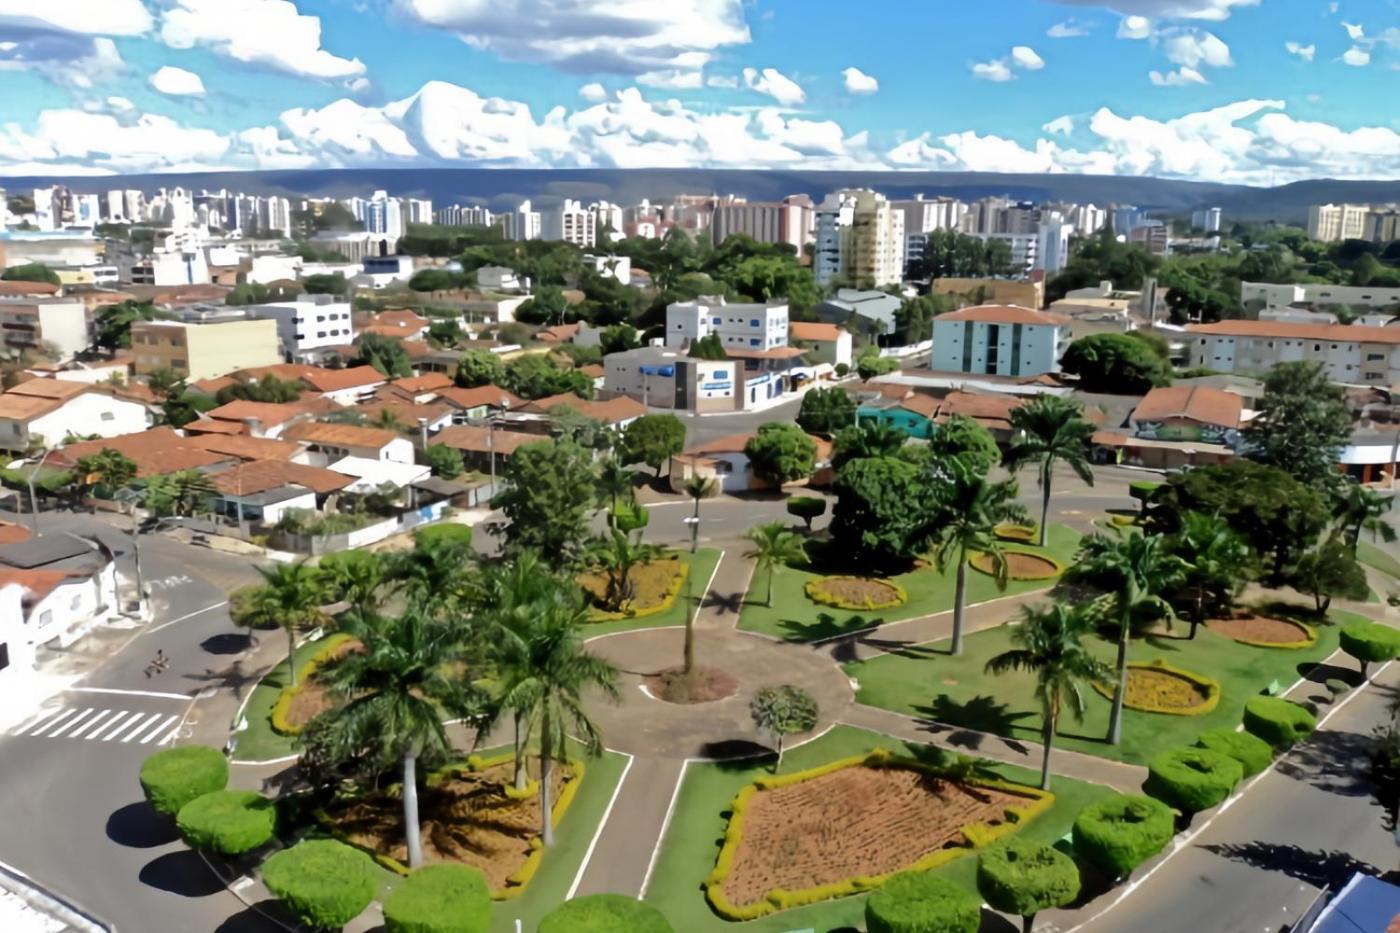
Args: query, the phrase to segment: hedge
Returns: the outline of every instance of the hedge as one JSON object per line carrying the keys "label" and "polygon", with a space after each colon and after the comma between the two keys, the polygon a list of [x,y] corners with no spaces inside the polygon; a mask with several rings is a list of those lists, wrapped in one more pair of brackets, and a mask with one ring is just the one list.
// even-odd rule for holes
{"label": "hedge", "polygon": [[347,642],[354,640],[349,634],[338,633],[326,637],[308,659],[297,669],[297,686],[288,685],[279,693],[269,716],[269,721],[274,733],[285,736],[295,736],[304,731],[305,725],[290,722],[288,718],[292,704],[300,693],[305,689],[319,669],[340,651]]}
{"label": "hedge", "polygon": [[177,826],[186,843],[192,847],[225,855],[238,855],[260,848],[272,838],[276,827],[276,804],[270,799],[254,791],[218,790],[201,796],[183,806],[176,816]]}
{"label": "hedge", "polygon": [[1168,844],[1175,832],[1173,810],[1161,801],[1145,796],[1115,794],[1086,807],[1075,820],[1072,835],[1075,852],[1086,862],[1115,877],[1126,876],[1136,867],[1162,850]]}
{"label": "hedge", "polygon": [[895,876],[866,900],[865,917],[868,933],[976,933],[981,924],[981,906],[980,899],[954,883],[928,872],[910,872]]}
{"label": "hedge", "polygon": [[485,879],[478,870],[461,864],[437,864],[421,868],[411,873],[384,903],[385,930],[389,933],[487,933],[491,924],[491,898]]}
{"label": "hedge", "polygon": [[1145,792],[1184,813],[1190,814],[1209,809],[1223,801],[1243,777],[1243,766],[1231,756],[1205,748],[1186,747],[1167,751],[1155,757],[1149,764],[1149,775],[1143,786]]}
{"label": "hedge", "polygon": [[1369,664],[1388,661],[1400,654],[1400,632],[1384,624],[1372,621],[1357,621],[1343,626],[1338,636],[1341,649],[1359,662],[1362,676],[1366,677]]}
{"label": "hedge", "polygon": [[1081,883],[1078,867],[1070,857],[1048,845],[1018,840],[1013,840],[981,853],[978,858],[977,887],[984,900],[995,910],[1029,918],[1042,910],[1060,907],[1072,903],[1079,895]]}
{"label": "hedge", "polygon": [[376,870],[372,860],[362,852],[336,841],[323,839],[305,841],[271,856],[262,867],[263,882],[300,921],[316,929],[340,929],[361,913],[375,896],[377,888]]}
{"label": "hedge", "polygon": [[538,933],[673,933],[673,928],[660,911],[653,906],[623,895],[605,893],[576,898],[568,901],[543,918],[538,926]]}
{"label": "hedge", "polygon": [[996,537],[1003,540],[1027,543],[1034,543],[1038,536],[1038,527],[1034,525],[1023,525],[1008,523],[1003,523],[995,526],[994,533]]}
{"label": "hedge", "polygon": [[206,746],[182,746],[161,751],[148,758],[140,769],[139,780],[145,797],[158,812],[174,816],[189,802],[206,794],[225,789],[228,783],[229,771],[227,761],[220,750]]}
{"label": "hedge", "polygon": [[[1039,559],[1048,565],[1044,570],[1018,574],[1008,569],[1008,579],[1014,581],[1032,581],[1053,579],[1063,574],[1065,569],[1063,564],[1048,554],[1028,550],[1002,549],[1005,555],[1021,554]],[[989,552],[973,552],[968,560],[968,565],[978,572],[995,577],[995,562]]]}
{"label": "hedge", "polygon": [[1296,703],[1278,697],[1256,696],[1246,702],[1243,714],[1243,722],[1246,730],[1277,749],[1291,746],[1309,735],[1317,726],[1316,718],[1307,709]]}
{"label": "hedge", "polygon": [[669,581],[660,600],[652,605],[640,610],[607,611],[596,607],[591,609],[586,619],[587,623],[598,623],[611,621],[639,619],[663,613],[671,608],[682,591],[684,583],[690,571],[690,564],[673,555],[663,557],[650,563],[670,561],[677,563],[678,568]]}
{"label": "hedge", "polygon": [[1243,777],[1248,778],[1265,770],[1273,760],[1273,750],[1269,743],[1248,732],[1224,728],[1203,732],[1198,739],[1198,746],[1229,756],[1241,764]]}
{"label": "hedge", "polygon": [[[907,592],[900,586],[892,581],[850,576],[829,576],[808,581],[804,586],[804,592],[808,599],[815,603],[841,609],[860,611],[880,610],[893,608],[903,605],[908,601]],[[869,598],[861,602],[842,598],[826,588],[827,584],[844,582],[853,581],[864,583],[873,583],[888,590],[888,598],[878,601]]]}
{"label": "hedge", "polygon": [[432,542],[465,547],[470,547],[472,540],[472,530],[471,526],[453,522],[445,522],[440,524],[434,524],[417,530],[414,534],[415,545],[427,542]]}

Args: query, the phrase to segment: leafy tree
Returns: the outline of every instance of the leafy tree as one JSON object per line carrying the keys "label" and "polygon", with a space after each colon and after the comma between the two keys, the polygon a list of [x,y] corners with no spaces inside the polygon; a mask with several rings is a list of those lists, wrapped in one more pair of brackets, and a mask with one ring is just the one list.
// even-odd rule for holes
{"label": "leafy tree", "polygon": [[461,452],[456,449],[440,443],[428,444],[424,451],[424,459],[431,468],[435,475],[450,479],[459,476],[464,470],[464,461]]}
{"label": "leafy tree", "polygon": [[924,553],[929,543],[930,532],[927,514],[930,505],[931,491],[925,472],[916,465],[898,457],[871,457],[848,461],[838,472],[834,486],[837,499],[829,529],[833,542],[854,562],[881,569],[889,569],[908,564]]}
{"label": "leafy tree", "polygon": [[978,891],[993,909],[1023,917],[1023,933],[1032,933],[1036,914],[1041,911],[1070,905],[1078,898],[1081,888],[1079,870],[1073,859],[1052,846],[1018,839],[1014,839],[978,854],[977,875]]}
{"label": "leafy tree", "polygon": [[300,280],[302,291],[308,294],[326,294],[340,296],[349,295],[353,289],[343,273],[337,272],[328,274],[313,274]]}
{"label": "leafy tree", "polygon": [[974,472],[985,474],[1000,461],[1001,453],[990,431],[966,415],[954,414],[944,423],[938,426],[928,444],[929,455],[933,461],[959,460],[970,467]]}
{"label": "leafy tree", "polygon": [[191,517],[209,510],[215,491],[212,481],[207,474],[192,469],[148,477],[144,482],[142,505],[153,517]]}
{"label": "leafy tree", "polygon": [[616,441],[616,432],[604,421],[585,415],[571,405],[561,404],[551,409],[549,413],[550,430],[554,436],[572,441],[589,450],[609,450]]}
{"label": "leafy tree", "polygon": [[1346,543],[1334,537],[1329,537],[1314,549],[1306,553],[1299,559],[1290,581],[1293,588],[1314,598],[1316,610],[1319,615],[1326,613],[1333,598],[1364,601],[1370,592],[1363,569],[1357,561]]}
{"label": "leafy tree", "polygon": [[1088,461],[1089,441],[1095,429],[1082,415],[1082,405],[1059,396],[1041,395],[1011,411],[1011,424],[1015,433],[1005,459],[1007,466],[1013,473],[1030,463],[1035,463],[1038,469],[1038,481],[1043,496],[1039,532],[1039,545],[1045,546],[1048,533],[1049,507],[1054,470],[1057,463],[1065,463],[1088,485],[1093,486],[1093,474]]}
{"label": "leafy tree", "polygon": [[457,367],[454,377],[455,384],[461,387],[470,388],[491,384],[500,385],[505,376],[505,365],[500,356],[488,350],[474,349],[465,352]]}
{"label": "leafy tree", "polygon": [[851,460],[895,456],[904,448],[909,437],[904,430],[881,420],[866,419],[858,424],[843,429],[836,434],[833,446],[833,466],[839,470]]}
{"label": "leafy tree", "polygon": [[1332,517],[1339,524],[1345,541],[1354,556],[1363,530],[1371,532],[1374,538],[1387,543],[1396,542],[1396,530],[1385,518],[1393,505],[1394,497],[1369,488],[1348,477],[1340,481],[1332,496]]}
{"label": "leafy tree", "polygon": [[516,450],[505,472],[508,487],[495,500],[508,519],[506,534],[507,547],[513,554],[528,549],[546,556],[556,566],[567,565],[578,556],[587,535],[587,515],[594,499],[594,477],[590,454],[574,442],[564,441],[546,441],[524,445]]}
{"label": "leafy tree", "polygon": [[1081,390],[1092,392],[1137,395],[1144,394],[1152,388],[1170,384],[1170,364],[1143,341],[1137,339],[1131,334],[1103,333],[1087,336],[1071,343],[1061,361],[1062,371],[1079,377]]}
{"label": "leafy tree", "polygon": [[183,390],[173,393],[165,399],[161,409],[160,423],[176,428],[181,428],[190,423],[199,419],[200,413],[213,407],[218,403],[206,396]]}
{"label": "leafy tree", "polygon": [[100,486],[112,493],[126,486],[134,480],[138,471],[137,464],[118,451],[111,448],[105,448],[96,454],[80,458],[77,463],[76,474],[83,488]]}
{"label": "leafy tree", "polygon": [[773,522],[750,529],[744,536],[751,546],[744,556],[756,561],[756,568],[766,574],[766,588],[764,605],[771,607],[773,574],[776,567],[803,562],[807,559],[805,545],[801,538],[783,526],[782,522]]}
{"label": "leafy tree", "polygon": [[384,933],[488,933],[491,926],[491,894],[482,873],[476,868],[456,863],[442,863],[426,866],[408,875],[383,902]]}
{"label": "leafy tree", "polygon": [[1368,774],[1372,788],[1372,795],[1384,812],[1383,827],[1393,833],[1397,827],[1397,819],[1400,815],[1400,700],[1393,696],[1387,706],[1389,717],[1373,730],[1367,755],[1369,767]]}
{"label": "leafy tree", "polygon": [[811,531],[813,520],[824,514],[827,508],[826,500],[821,498],[795,496],[788,499],[786,508],[788,513],[803,520],[807,531]]}
{"label": "leafy tree", "polygon": [[777,746],[774,773],[781,769],[785,740],[788,735],[798,734],[809,731],[815,727],[819,713],[817,701],[806,691],[794,685],[782,685],[775,687],[763,687],[757,691],[750,705],[751,716],[756,728],[773,736]]}
{"label": "leafy tree", "polygon": [[1106,228],[1098,234],[1079,240],[1066,267],[1047,283],[1046,297],[1049,302],[1062,298],[1070,290],[1093,286],[1103,281],[1112,281],[1116,287],[1124,289],[1138,289],[1147,276],[1155,274],[1160,262],[1144,245],[1118,242],[1112,230]]}
{"label": "leafy tree", "polygon": [[430,325],[426,340],[435,347],[444,348],[456,348],[467,336],[456,319],[440,319],[435,321]]}
{"label": "leafy tree", "polygon": [[684,424],[677,416],[666,414],[642,415],[630,422],[624,430],[621,447],[623,464],[643,463],[653,468],[658,478],[661,473],[661,467],[684,449],[686,429]]}
{"label": "leafy tree", "polygon": [[894,338],[897,343],[905,345],[931,339],[933,319],[940,314],[954,310],[955,304],[952,296],[928,294],[906,299],[896,312]]}
{"label": "leafy tree", "polygon": [[347,603],[351,609],[362,614],[376,612],[382,603],[391,584],[397,582],[390,578],[390,564],[375,551],[352,549],[323,556],[318,566],[329,598]]}
{"label": "leafy tree", "polygon": [[600,348],[604,355],[633,349],[640,346],[641,342],[636,329],[627,324],[616,324],[604,328],[600,335]]}
{"label": "leafy tree", "polygon": [[433,268],[426,268],[416,271],[408,281],[408,287],[413,291],[424,292],[447,291],[462,288],[468,283],[465,275],[447,269]]}
{"label": "leafy tree", "polygon": [[711,333],[692,341],[688,353],[689,357],[697,359],[713,361],[725,360],[729,357],[718,334]]}
{"label": "leafy tree", "polygon": [[158,368],[147,375],[147,385],[153,394],[162,400],[167,402],[172,398],[177,398],[185,391],[186,385],[185,376],[169,368]]}
{"label": "leafy tree", "polygon": [[521,322],[533,324],[554,324],[563,322],[569,304],[563,292],[557,285],[543,285],[535,290],[534,294],[516,310],[515,317]]}
{"label": "leafy tree", "polygon": [[872,345],[860,353],[856,360],[856,368],[859,378],[865,381],[893,372],[899,368],[898,360],[892,357],[881,357],[877,348]]}
{"label": "leafy tree", "polygon": [[304,387],[298,381],[284,381],[269,373],[256,382],[248,383],[240,382],[220,388],[216,395],[216,402],[221,406],[236,400],[244,400],[268,403],[290,403],[299,400]]}
{"label": "leafy tree", "polygon": [[563,368],[550,356],[543,354],[532,354],[517,358],[507,365],[500,385],[523,399],[532,400],[565,393],[573,393],[585,399],[592,398],[594,391],[593,381],[586,374],[570,368]]}
{"label": "leafy tree", "polygon": [[807,433],[830,437],[856,423],[857,403],[851,395],[841,388],[811,389],[804,394],[796,420],[797,425]]}
{"label": "leafy tree", "polygon": [[42,283],[58,286],[62,284],[59,275],[45,264],[32,262],[8,267],[0,273],[0,280],[9,281],[20,281]]}
{"label": "leafy tree", "polygon": [[438,525],[421,529],[414,535],[412,548],[394,553],[387,558],[389,572],[398,588],[405,593],[409,605],[432,612],[456,610],[466,602],[471,581],[465,570],[472,559],[470,527],[454,525]]}
{"label": "leafy tree", "polygon": [[1247,457],[1258,462],[1279,467],[1301,482],[1316,487],[1333,478],[1340,453],[1351,437],[1351,421],[1340,389],[1329,383],[1320,364],[1309,362],[1279,363],[1265,377],[1264,395],[1259,404],[1259,414],[1243,432]]}
{"label": "leafy tree", "polygon": [[633,472],[625,467],[623,463],[614,456],[608,456],[598,464],[597,489],[601,502],[608,506],[610,515],[616,515],[620,501],[633,499],[634,494],[633,483],[634,479]]}
{"label": "leafy tree", "polygon": [[1169,551],[1183,562],[1183,576],[1178,586],[1172,592],[1171,599],[1176,609],[1189,608],[1190,638],[1195,639],[1198,627],[1212,615],[1227,612],[1249,579],[1252,561],[1248,544],[1221,517],[1188,511],[1182,518],[1180,529],[1167,539]]}
{"label": "leafy tree", "polygon": [[130,329],[134,323],[157,320],[165,317],[164,313],[157,310],[152,302],[129,299],[119,303],[98,307],[94,317],[94,341],[99,348],[110,351],[131,347]]}
{"label": "leafy tree", "polygon": [[1344,652],[1358,661],[1362,680],[1369,682],[1369,664],[1374,663],[1383,663],[1394,659],[1400,652],[1400,632],[1384,623],[1370,620],[1357,620],[1342,627],[1339,636],[1339,645]]}
{"label": "leafy tree", "polygon": [[810,476],[815,466],[816,448],[812,439],[794,424],[774,422],[761,425],[755,435],[746,443],[744,451],[754,475],[764,482],[778,486]]}
{"label": "leafy tree", "polygon": [[404,378],[412,375],[412,361],[399,340],[371,333],[361,335],[356,344],[357,354],[354,365],[371,365],[375,370],[389,378]]}

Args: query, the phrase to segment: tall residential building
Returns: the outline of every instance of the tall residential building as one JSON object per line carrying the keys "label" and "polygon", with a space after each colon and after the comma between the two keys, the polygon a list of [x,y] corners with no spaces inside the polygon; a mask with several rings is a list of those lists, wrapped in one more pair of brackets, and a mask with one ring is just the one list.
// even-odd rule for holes
{"label": "tall residential building", "polygon": [[1310,239],[1325,242],[1335,242],[1348,239],[1360,239],[1364,237],[1368,207],[1364,205],[1342,204],[1326,204],[1309,207],[1307,230]]}
{"label": "tall residential building", "polygon": [[1060,212],[1047,210],[1042,212],[1037,235],[1037,247],[1032,266],[1034,270],[1042,270],[1048,274],[1055,274],[1062,270],[1069,260],[1071,236],[1075,233],[1075,226],[1067,221]]}
{"label": "tall residential building", "polygon": [[844,276],[848,233],[854,216],[854,199],[839,193],[828,195],[821,205],[816,209],[814,217],[814,238],[813,271],[817,284],[824,287]]}
{"label": "tall residential building", "polygon": [[759,242],[790,244],[799,256],[813,235],[813,204],[806,195],[794,195],[777,202],[745,201],[733,201],[716,205],[711,219],[710,231],[713,242],[718,245],[731,235],[746,235]]}
{"label": "tall residential building", "polygon": [[436,222],[441,225],[450,226],[490,226],[496,217],[490,210],[482,206],[472,205],[453,205],[436,212]]}
{"label": "tall residential building", "polygon": [[400,199],[389,197],[386,191],[380,190],[375,192],[364,208],[364,223],[367,232],[395,237],[402,237],[404,230],[404,212]]}
{"label": "tall residential building", "polygon": [[159,369],[171,369],[192,381],[226,375],[237,370],[283,363],[277,322],[270,319],[253,320],[243,319],[204,323],[165,320],[134,323],[131,328],[131,349],[137,374],[147,374]]}
{"label": "tall residential building", "polygon": [[547,240],[568,242],[581,247],[590,248],[596,245],[596,215],[582,207],[579,201],[571,199],[565,199],[556,207],[541,213],[540,238]]}
{"label": "tall residential building", "polygon": [[587,209],[594,217],[595,230],[598,238],[602,240],[604,228],[609,228],[616,236],[620,237],[624,228],[624,214],[622,206],[605,201],[597,201],[589,204]]}
{"label": "tall residential building", "polygon": [[1262,320],[1229,320],[1210,324],[1188,325],[1186,334],[1191,367],[1206,367],[1221,373],[1262,373],[1280,363],[1304,361],[1320,364],[1332,382],[1355,385],[1391,386],[1400,381],[1400,328]]}
{"label": "tall residential building", "polygon": [[1115,206],[1111,209],[1110,220],[1112,231],[1117,236],[1126,237],[1130,235],[1132,231],[1145,224],[1147,219],[1145,211],[1137,207],[1129,205]]}
{"label": "tall residential building", "polygon": [[1373,242],[1384,243],[1400,240],[1400,209],[1393,205],[1387,208],[1379,210],[1373,209],[1368,213],[1364,233],[1365,238]]}
{"label": "tall residential building", "polygon": [[106,192],[106,220],[115,223],[142,223],[145,219],[145,197],[142,191],[134,189],[114,189]]}
{"label": "tall residential building", "polygon": [[1194,210],[1191,217],[1191,225],[1193,229],[1201,230],[1207,233],[1217,233],[1221,231],[1223,217],[1222,210],[1219,206]]}
{"label": "tall residential building", "polygon": [[976,235],[984,242],[999,241],[1007,243],[1010,251],[1010,274],[1017,277],[1027,277],[1037,266],[1040,237],[1038,233],[1024,234],[993,233]]}
{"label": "tall residential building", "polygon": [[404,213],[405,224],[433,224],[433,205],[431,199],[420,199],[408,198],[401,201]]}
{"label": "tall residential building", "polygon": [[1059,372],[1059,361],[1070,340],[1070,319],[1061,315],[1015,306],[983,305],[941,315],[935,318],[931,367],[936,371],[1017,377]]}
{"label": "tall residential building", "polygon": [[843,278],[859,287],[878,287],[889,284],[897,284],[903,280],[905,248],[904,213],[893,206],[883,195],[868,189],[857,189],[837,192],[828,196],[816,213],[814,271],[818,284],[825,285],[838,278]]}
{"label": "tall residential building", "polygon": [[514,241],[537,240],[541,235],[541,213],[533,210],[531,202],[527,200],[522,202],[514,211],[501,215],[497,218],[503,225],[505,238]]}
{"label": "tall residential building", "polygon": [[1071,223],[1075,225],[1077,236],[1091,236],[1101,231],[1108,223],[1108,211],[1091,204],[1075,205],[1067,215]]}

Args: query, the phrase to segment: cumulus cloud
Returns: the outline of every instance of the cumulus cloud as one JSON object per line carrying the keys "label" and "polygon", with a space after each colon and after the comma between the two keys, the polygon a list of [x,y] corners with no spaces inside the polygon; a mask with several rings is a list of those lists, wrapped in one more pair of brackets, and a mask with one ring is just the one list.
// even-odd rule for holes
{"label": "cumulus cloud", "polygon": [[1371,52],[1357,46],[1353,46],[1346,51],[1341,57],[1342,62],[1347,65],[1354,67],[1364,67],[1370,64],[1371,60]]}
{"label": "cumulus cloud", "polygon": [[1051,38],[1067,38],[1082,37],[1089,34],[1089,30],[1072,19],[1054,24],[1047,31],[1046,35]]}
{"label": "cumulus cloud", "polygon": [[974,63],[971,67],[971,73],[976,78],[996,82],[1009,82],[1014,77],[1008,64],[1002,59],[979,63]]}
{"label": "cumulus cloud", "polygon": [[1149,71],[1149,79],[1155,86],[1187,86],[1197,84],[1208,84],[1207,80],[1199,71],[1183,65],[1179,68],[1165,73],[1155,70]]}
{"label": "cumulus cloud", "polygon": [[1365,31],[1363,25],[1354,24],[1343,21],[1341,25],[1348,35],[1354,41],[1359,41],[1365,39]]}
{"label": "cumulus cloud", "polygon": [[974,63],[971,67],[971,73],[976,78],[999,83],[1015,80],[1013,69],[1032,71],[1042,70],[1045,66],[1044,59],[1029,46],[1014,46],[1007,57],[979,63]]}
{"label": "cumulus cloud", "polygon": [[1014,46],[1011,52],[1012,63],[1017,67],[1027,70],[1042,70],[1045,66],[1045,62],[1035,50],[1027,46]]}
{"label": "cumulus cloud", "polygon": [[1124,17],[1120,22],[1116,34],[1118,38],[1129,39],[1147,39],[1153,34],[1153,24],[1151,20],[1145,17],[1136,15],[1130,15]]}
{"label": "cumulus cloud", "polygon": [[1056,0],[1062,4],[1078,6],[1106,7],[1128,16],[1208,20],[1217,21],[1228,19],[1234,8],[1258,5],[1262,0]]}
{"label": "cumulus cloud", "polygon": [[154,72],[148,80],[151,87],[158,92],[171,96],[203,96],[206,92],[202,79],[198,74],[178,67],[166,65]]}
{"label": "cumulus cloud", "polygon": [[739,80],[738,76],[728,75],[711,75],[706,80],[706,86],[714,88],[734,89],[739,87]]}
{"label": "cumulus cloud", "polygon": [[73,167],[90,171],[96,168],[110,172],[198,171],[221,165],[231,146],[229,139],[213,130],[183,126],[168,117],[146,114],[130,117],[71,109],[41,111],[31,131],[10,122],[0,127],[0,163]]}
{"label": "cumulus cloud", "polygon": [[765,68],[760,71],[753,68],[744,68],[742,74],[743,80],[746,87],[757,92],[771,97],[784,107],[793,107],[806,102],[806,96],[804,89],[790,78],[773,68]]}
{"label": "cumulus cloud", "polygon": [[1042,129],[1046,132],[1055,135],[1067,135],[1073,132],[1075,128],[1075,122],[1072,117],[1065,115],[1050,121],[1043,125]]}
{"label": "cumulus cloud", "polygon": [[607,92],[601,83],[595,82],[591,82],[580,87],[579,94],[584,100],[594,103],[604,101],[607,97]]}
{"label": "cumulus cloud", "polygon": [[848,93],[859,95],[875,94],[880,87],[877,79],[863,72],[858,68],[851,66],[842,71],[845,87]]}
{"label": "cumulus cloud", "polygon": [[153,26],[150,14],[140,0],[5,0],[0,6],[0,34],[16,31],[50,32],[84,35],[133,36],[147,32]]}
{"label": "cumulus cloud", "polygon": [[1315,44],[1304,45],[1295,41],[1289,41],[1285,43],[1285,48],[1288,53],[1296,56],[1305,61],[1311,62],[1315,59],[1316,48]]}
{"label": "cumulus cloud", "polygon": [[701,72],[697,70],[668,69],[643,73],[635,77],[637,84],[652,87],[670,89],[698,89],[704,86],[703,76]]}
{"label": "cumulus cloud", "polygon": [[515,0],[507,5],[492,0],[393,0],[395,8],[417,21],[452,32],[472,47],[494,52],[507,60],[550,63],[574,72],[608,72],[634,75],[677,67],[676,58],[688,52],[702,54],[704,64],[718,48],[749,43],[750,33],[744,17],[743,0],[600,0]]}
{"label": "cumulus cloud", "polygon": [[304,77],[324,79],[348,78],[365,73],[366,68],[360,60],[339,57],[321,46],[321,22],[319,17],[301,14],[291,0],[174,0],[174,4],[162,12],[160,39],[172,48],[183,49],[202,46],[240,62],[262,66]]}
{"label": "cumulus cloud", "polygon": [[1162,46],[1167,58],[1174,63],[1194,70],[1202,65],[1214,67],[1232,67],[1234,63],[1229,46],[1212,33],[1189,30],[1187,31],[1169,31],[1162,34]]}

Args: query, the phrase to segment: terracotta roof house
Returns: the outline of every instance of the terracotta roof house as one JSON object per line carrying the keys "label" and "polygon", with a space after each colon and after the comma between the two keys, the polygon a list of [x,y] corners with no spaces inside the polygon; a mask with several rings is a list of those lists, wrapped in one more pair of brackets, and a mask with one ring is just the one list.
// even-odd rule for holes
{"label": "terracotta roof house", "polygon": [[1012,305],[981,305],[936,316],[933,322],[933,343],[931,365],[933,370],[1016,377],[1058,372],[1060,359],[1070,340],[1072,320],[1068,316]]}
{"label": "terracotta roof house", "polygon": [[261,492],[289,485],[302,486],[319,495],[325,495],[344,488],[353,482],[353,478],[322,468],[280,460],[254,460],[209,475],[217,492],[239,496]]}
{"label": "terracotta roof house", "polygon": [[521,410],[528,413],[550,413],[561,407],[568,407],[587,417],[615,427],[622,427],[646,413],[646,408],[642,403],[625,396],[620,396],[604,401],[588,400],[572,393],[565,393],[535,400],[524,404]]}
{"label": "terracotta roof house", "polygon": [[137,465],[137,479],[211,466],[229,461],[231,457],[197,446],[192,438],[182,437],[167,425],[141,432],[108,439],[77,442],[64,447],[49,456],[49,463],[65,469],[75,467],[80,459],[98,454],[107,449],[115,450]]}
{"label": "terracotta roof house", "polygon": [[318,422],[304,422],[290,426],[281,433],[281,438],[305,445],[314,456],[309,462],[324,466],[347,456],[360,457],[372,460],[414,463],[414,443],[392,430],[364,427],[355,425]]}
{"label": "terracotta roof house", "polygon": [[811,344],[807,357],[814,363],[828,363],[834,366],[842,364],[851,366],[853,358],[853,339],[850,333],[843,328],[832,323],[808,322],[793,322],[789,323],[789,339],[804,344]]}
{"label": "terracotta roof house", "polygon": [[62,291],[61,286],[46,282],[36,282],[17,280],[6,280],[0,279],[0,297],[20,297],[31,298],[54,297],[60,295]]}
{"label": "terracotta roof house", "polygon": [[1233,393],[1215,388],[1171,386],[1151,389],[1130,416],[1129,425],[1135,437],[1149,440],[1195,442],[1217,445],[1237,449],[1240,441],[1239,431],[1243,422],[1243,398]]}
{"label": "terracotta roof house", "polygon": [[357,327],[358,334],[370,333],[378,335],[403,339],[414,339],[428,329],[431,321],[409,310],[402,309],[379,312]]}
{"label": "terracotta roof house", "polygon": [[314,369],[301,375],[300,380],[314,391],[335,402],[348,405],[367,400],[376,388],[387,384],[387,378],[371,366],[360,366],[340,370]]}
{"label": "terracotta roof house", "polygon": [[226,436],[244,434],[244,428],[242,424],[234,421],[225,421],[201,417],[185,425],[180,429],[188,436],[216,434]]}
{"label": "terracotta roof house", "polygon": [[389,413],[406,429],[418,430],[425,423],[428,430],[433,433],[451,424],[455,411],[453,407],[442,402],[426,403],[421,404],[391,399],[373,402],[358,406],[356,410],[368,420],[374,422],[385,413]]}
{"label": "terracotta roof house", "polygon": [[501,411],[515,409],[523,406],[525,402],[507,390],[494,385],[485,385],[471,388],[448,388],[437,391],[437,398],[472,418],[484,417],[489,410]]}
{"label": "terracotta roof house", "polygon": [[534,335],[537,341],[545,343],[565,343],[573,341],[580,331],[580,323],[569,323],[543,328]]}
{"label": "terracotta roof house", "polygon": [[527,444],[544,442],[549,440],[541,435],[474,425],[457,425],[445,428],[433,439],[433,443],[442,444],[462,452],[468,467],[485,471],[490,471],[494,459],[496,469],[501,470],[518,448]]}
{"label": "terracotta roof house", "polygon": [[436,394],[437,390],[454,387],[453,380],[444,373],[426,373],[422,375],[396,379],[390,382],[387,388],[400,391],[416,402],[429,400]]}
{"label": "terracotta roof house", "polygon": [[293,403],[268,403],[237,400],[216,408],[206,413],[208,418],[242,425],[244,433],[254,436],[279,437],[287,425],[308,419],[337,410],[341,407],[328,399],[317,398],[311,400]]}
{"label": "terracotta roof house", "polygon": [[244,435],[197,434],[186,438],[188,442],[198,448],[229,457],[245,461],[256,460],[286,460],[294,458],[302,449],[301,445],[287,440],[252,437]]}
{"label": "terracotta roof house", "polygon": [[31,379],[0,395],[0,449],[21,452],[36,446],[51,446],[61,442],[65,437],[97,434],[108,438],[144,431],[151,421],[146,404],[115,396],[107,387],[85,383],[53,379]]}
{"label": "terracotta roof house", "polygon": [[[669,480],[673,491],[683,491],[685,481],[695,476],[710,478],[717,483],[721,492],[731,493],[766,489],[768,485],[753,475],[745,449],[754,434],[736,434],[718,438],[690,447],[671,458]],[[831,467],[832,443],[823,438],[809,435],[815,447],[816,470],[807,484],[822,485],[830,482],[832,475]]]}

